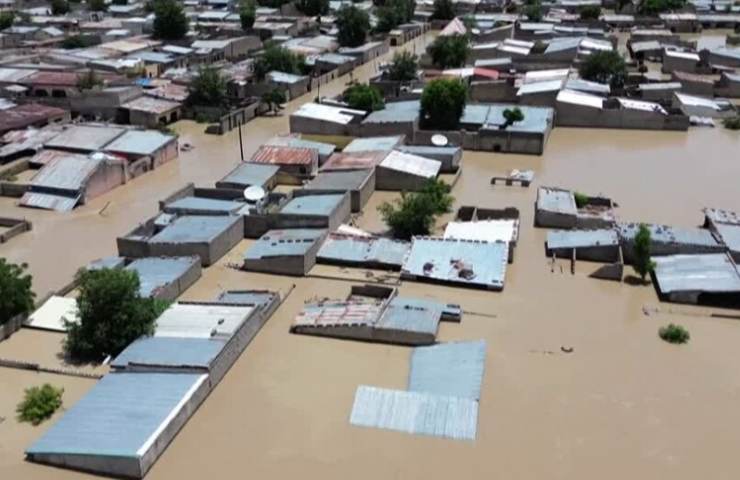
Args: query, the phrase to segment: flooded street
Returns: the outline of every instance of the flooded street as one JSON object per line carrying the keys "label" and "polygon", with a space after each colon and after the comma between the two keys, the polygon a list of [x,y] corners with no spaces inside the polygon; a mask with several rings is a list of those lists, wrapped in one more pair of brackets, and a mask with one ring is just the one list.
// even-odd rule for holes
{"label": "flooded street", "polygon": [[[513,206],[521,210],[521,232],[513,264],[509,265],[504,292],[498,293],[403,282],[401,294],[458,303],[467,311],[460,324],[443,323],[438,340],[486,339],[487,355],[476,440],[468,443],[351,426],[348,420],[356,388],[361,384],[403,389],[407,382],[410,348],[291,335],[287,329],[307,298],[345,296],[352,284],[346,281],[273,276],[232,270],[226,264],[238,262],[250,241],[244,240],[183,295],[186,300],[207,300],[225,289],[266,288],[292,292],[146,476],[147,480],[282,479],[297,476],[337,479],[630,479],[736,479],[740,464],[735,451],[740,442],[740,374],[740,322],[708,317],[705,309],[659,303],[653,287],[588,279],[596,264],[579,263],[574,276],[564,264],[552,270],[544,248],[546,230],[533,228],[534,204],[538,185],[559,186],[614,198],[621,219],[691,226],[701,224],[703,206],[740,211],[740,134],[726,130],[693,128],[687,133],[556,128],[541,157],[467,152],[463,159],[463,172],[454,189],[456,204],[498,208]],[[68,214],[20,209],[9,198],[0,200],[0,214],[31,219],[34,229],[0,246],[0,256],[29,263],[39,295],[62,286],[88,261],[116,253],[115,238],[156,213],[157,201],[188,182],[207,187],[234,167],[239,158],[237,131],[221,137],[201,134],[204,126],[182,121],[175,128],[195,148],[178,159]],[[11,417],[24,385],[57,380],[47,375],[28,380],[32,373],[1,369],[0,416],[9,417],[0,424],[0,478],[16,480],[92,479],[97,477],[23,462],[22,451],[48,427],[20,427]],[[245,126],[245,158],[274,134],[288,132],[288,114],[306,99],[289,104],[283,116],[258,118]],[[530,188],[490,186],[490,177],[513,168],[535,170],[535,181]],[[657,337],[658,326],[678,321],[691,331],[691,342],[678,348]],[[358,225],[376,231],[384,229],[375,208],[395,194],[374,193]],[[65,401],[71,406],[93,382],[89,380],[65,379]],[[339,93],[347,77],[322,87],[322,94]],[[354,75],[364,79],[373,69],[372,63]],[[647,317],[645,307],[661,310]],[[575,349],[570,355],[560,351],[563,346]]]}

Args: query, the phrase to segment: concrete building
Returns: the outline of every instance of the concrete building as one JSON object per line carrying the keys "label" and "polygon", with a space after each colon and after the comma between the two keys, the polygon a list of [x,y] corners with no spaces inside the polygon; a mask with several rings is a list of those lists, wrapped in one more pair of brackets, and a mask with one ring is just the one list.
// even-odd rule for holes
{"label": "concrete building", "polygon": [[369,137],[355,138],[342,149],[342,153],[355,153],[375,151],[389,151],[395,149],[403,145],[406,137],[403,135],[392,135],[390,136]]}
{"label": "concrete building", "polygon": [[241,192],[233,192],[234,199],[230,199],[210,198],[206,196],[194,195],[189,195],[174,199],[166,203],[162,207],[162,211],[167,214],[178,216],[193,215],[239,215],[241,210],[246,206],[246,202],[242,201]]}
{"label": "concrete building", "polygon": [[488,218],[479,218],[469,221],[457,221],[449,222],[445,228],[443,238],[490,242],[503,242],[508,244],[508,261],[512,263],[515,249],[518,241],[520,222],[518,216],[518,210],[516,217],[506,215],[507,211],[503,210],[500,215],[492,215]]}
{"label": "concrete building", "polygon": [[[723,253],[725,248],[712,234],[710,230],[699,228],[685,228],[662,225],[651,224],[647,225],[651,235],[650,251],[652,256],[656,257],[669,255],[688,254]],[[640,224],[632,223],[621,223],[616,226],[622,246],[625,262],[632,263],[634,256],[634,239]]]}
{"label": "concrete building", "polygon": [[366,114],[365,111],[327,105],[311,102],[306,102],[290,115],[290,132],[295,133],[322,135],[345,135],[350,136],[355,134],[358,126]]}
{"label": "concrete building", "polygon": [[309,92],[310,77],[301,75],[297,75],[276,71],[271,71],[266,76],[266,82],[276,88],[277,88],[288,93],[287,100],[295,99]]}
{"label": "concrete building", "polygon": [[580,260],[585,260],[599,262],[617,262],[620,258],[620,242],[616,231],[612,229],[602,229],[598,230],[552,230],[547,233],[546,252],[549,257],[556,256],[560,258],[576,258]]}
{"label": "concrete building", "polygon": [[156,128],[160,126],[175,122],[182,118],[182,104],[178,102],[147,96],[143,96],[123,104],[121,108],[128,111],[129,123],[150,128]]}
{"label": "concrete building", "polygon": [[302,276],[307,274],[315,264],[318,251],[327,231],[320,229],[289,229],[287,230],[270,230],[251,245],[244,255],[244,269],[252,271],[287,275]]}
{"label": "concrete building", "polygon": [[346,223],[350,216],[351,210],[350,192],[338,193],[324,193],[320,191],[302,190],[293,191],[293,196],[278,212],[273,215],[270,223],[273,229],[302,228],[324,228],[330,231],[336,230],[341,224]]}
{"label": "concrete building", "polygon": [[361,212],[370,197],[375,190],[375,170],[351,170],[329,171],[321,172],[308,183],[303,186],[303,189],[317,193],[339,193],[343,194],[347,191],[350,195],[351,207],[352,212]]}
{"label": "concrete building", "polygon": [[423,157],[394,150],[388,153],[382,161],[376,166],[376,190],[403,191],[419,191],[427,181],[437,178],[441,168],[441,162]]}
{"label": "concrete building", "polygon": [[549,187],[539,187],[535,207],[535,225],[539,227],[545,227],[567,229],[593,229],[608,228],[614,226],[616,219],[613,200],[607,198],[578,194],[584,203],[580,206],[576,204],[576,196],[574,192],[569,190]]}
{"label": "concrete building", "polygon": [[664,49],[663,55],[662,72],[665,73],[671,73],[675,71],[678,71],[690,73],[697,73],[701,65],[701,60],[699,54],[695,52],[688,52],[669,49]]}
{"label": "concrete building", "polygon": [[653,258],[655,265],[653,277],[662,299],[673,302],[696,304],[707,304],[731,307],[737,307],[740,303],[740,273],[737,266],[727,254],[717,253],[712,254],[675,255]]}
{"label": "concrete building", "polygon": [[691,116],[714,118],[723,118],[732,117],[737,115],[737,109],[731,101],[724,99],[708,98],[684,94],[685,93],[674,92],[673,97],[673,107],[678,109],[686,115]]}
{"label": "concrete building", "polygon": [[171,301],[179,296],[201,277],[201,263],[198,257],[192,256],[190,257],[172,257],[166,258],[150,257],[140,258],[135,260],[125,267],[128,270],[134,271],[138,274],[140,281],[140,294],[145,297],[152,297]]}
{"label": "concrete building", "polygon": [[104,151],[127,158],[131,163],[137,165],[136,169],[147,171],[158,167],[177,157],[179,153],[177,136],[165,134],[155,130],[129,130],[105,146]]}
{"label": "concrete building", "polygon": [[106,146],[126,132],[124,128],[102,126],[84,125],[71,125],[45,144],[46,148],[62,150],[80,153],[89,153],[102,150]]}
{"label": "concrete building", "polygon": [[418,101],[413,100],[411,101],[404,101],[387,103],[384,109],[372,112],[362,121],[361,127],[357,132],[360,137],[404,134],[408,138],[413,138],[419,124],[419,113],[420,105]]}
{"label": "concrete building", "polygon": [[375,236],[361,236],[334,232],[329,234],[318,252],[317,263],[371,269],[400,270],[404,260],[410,249],[410,242]]}

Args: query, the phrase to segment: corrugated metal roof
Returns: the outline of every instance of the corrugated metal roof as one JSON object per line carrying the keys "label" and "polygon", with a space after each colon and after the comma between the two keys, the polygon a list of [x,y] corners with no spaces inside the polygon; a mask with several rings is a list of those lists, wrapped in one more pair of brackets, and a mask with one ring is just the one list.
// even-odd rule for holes
{"label": "corrugated metal roof", "polygon": [[341,153],[333,153],[320,169],[324,171],[350,169],[373,169],[388,155],[388,151],[362,151],[364,152]]}
{"label": "corrugated metal roof", "polygon": [[214,213],[233,214],[239,211],[245,204],[244,202],[189,196],[174,201],[165,206],[166,211],[172,213],[183,213],[193,215],[208,215]]}
{"label": "corrugated metal roof", "polygon": [[291,165],[295,164],[302,165],[308,165],[317,164],[318,160],[318,150],[312,148],[292,147],[284,146],[262,145],[255,153],[249,162],[264,164]]}
{"label": "corrugated metal roof", "polygon": [[116,373],[105,376],[76,404],[65,413],[39,440],[26,450],[28,454],[92,455],[118,457],[140,458],[156,440],[177,412],[181,410],[186,402],[206,379],[208,375],[190,374],[133,373]]}
{"label": "corrugated metal roof", "polygon": [[245,305],[229,305],[218,303],[200,303],[196,304],[182,303],[175,303],[166,310],[156,321],[155,337],[206,338],[217,338],[228,339],[252,313],[256,307]]}
{"label": "corrugated metal roof", "polygon": [[[545,133],[552,125],[552,120],[554,113],[552,108],[546,107],[541,107],[521,106],[517,106],[524,113],[524,119],[513,124],[507,127],[507,131]],[[516,107],[513,105],[502,105],[492,105],[486,120],[485,128],[493,128],[497,130],[506,122],[504,115],[505,109]]]}
{"label": "corrugated metal roof", "polygon": [[152,155],[170,143],[176,141],[176,137],[153,130],[130,130],[105,147],[105,151],[141,155]]}
{"label": "corrugated metal roof", "polygon": [[387,389],[362,385],[357,390],[350,418],[351,425],[393,430],[407,433],[436,436],[462,440],[474,440],[476,436],[478,412],[478,402],[470,399]]}
{"label": "corrugated metal roof", "polygon": [[518,234],[519,220],[508,219],[502,220],[487,220],[468,222],[451,222],[447,224],[444,234],[444,238],[453,238],[469,240],[476,240],[492,242],[498,241],[509,242],[516,241]]}
{"label": "corrugated metal roof", "polygon": [[318,150],[320,156],[327,157],[335,151],[336,147],[334,144],[306,140],[293,135],[279,135],[271,138],[265,145],[297,147],[298,148],[309,148]]}
{"label": "corrugated metal roof", "polygon": [[389,136],[354,138],[342,151],[344,153],[363,152],[391,150],[403,143],[404,137],[402,134],[397,136]]}
{"label": "corrugated metal roof", "polygon": [[26,192],[21,198],[19,202],[20,205],[26,207],[53,210],[60,212],[67,212],[72,210],[77,204],[81,196],[79,195],[69,197],[65,196],[42,193],[34,192]]}
{"label": "corrugated metal roof", "polygon": [[[669,243],[715,247],[721,247],[709,230],[701,228],[686,228],[651,224],[647,226],[651,234],[651,241],[655,243]],[[617,225],[620,238],[630,241],[633,240],[639,228],[639,224],[635,223],[621,223]]]}
{"label": "corrugated metal roof", "polygon": [[30,182],[33,187],[50,188],[69,191],[71,195],[83,192],[88,179],[94,174],[101,164],[101,160],[88,157],[67,155],[69,156],[59,156],[51,160],[36,173]]}
{"label": "corrugated metal roof", "polygon": [[486,342],[482,340],[444,343],[431,346],[414,348],[411,355],[411,364],[408,385],[408,390],[423,393],[427,393],[479,400],[480,396],[486,356]]}
{"label": "corrugated metal roof", "polygon": [[258,186],[263,187],[274,179],[279,170],[279,166],[275,165],[250,163],[240,163],[236,168],[219,181],[219,183],[230,184],[230,186],[237,188],[246,188],[250,186]]}
{"label": "corrugated metal roof", "polygon": [[428,300],[400,297],[394,297],[388,304],[381,319],[381,328],[413,332],[421,332],[436,336],[439,324],[444,306],[440,303]]}
{"label": "corrugated metal roof", "polygon": [[372,170],[361,170],[329,171],[319,173],[316,177],[302,188],[312,190],[327,190],[346,191],[359,190],[366,182],[372,173]]}
{"label": "corrugated metal roof", "polygon": [[65,320],[71,322],[78,322],[78,313],[77,302],[75,298],[71,298],[58,296],[52,296],[44,302],[44,304],[31,314],[25,324],[30,327],[61,332],[66,332]]}
{"label": "corrugated metal roof", "polygon": [[73,125],[66,129],[47,143],[46,147],[54,148],[89,151],[95,151],[100,150],[112,141],[126,132],[123,128],[103,127],[99,127],[83,125]]}
{"label": "corrugated metal roof", "polygon": [[322,239],[327,230],[317,229],[287,229],[285,230],[270,230],[257,240],[244,254],[244,259],[257,259],[281,256],[302,256],[319,241]]}
{"label": "corrugated metal roof", "polygon": [[153,257],[149,257],[137,259],[127,266],[126,269],[138,272],[140,282],[140,294],[145,297],[155,296],[161,288],[179,280],[195,263],[200,264],[200,257],[171,257],[167,258]]}
{"label": "corrugated metal roof", "polygon": [[413,100],[411,101],[406,101],[386,103],[385,108],[371,113],[363,120],[362,124],[381,123],[401,123],[412,122],[418,119],[420,106],[419,101]]}
{"label": "corrugated metal roof", "polygon": [[216,302],[239,304],[254,305],[260,307],[266,306],[274,300],[279,295],[275,292],[252,290],[232,290],[220,294]]}
{"label": "corrugated metal roof", "polygon": [[725,254],[698,254],[696,255],[677,255],[658,257],[652,257],[655,264],[654,272],[660,291],[664,293],[679,292],[740,292],[740,274],[731,259]]}
{"label": "corrugated metal roof", "polygon": [[326,327],[347,326],[375,326],[380,317],[382,309],[382,302],[325,301],[320,303],[304,305],[303,310],[295,317],[294,326]]}
{"label": "corrugated metal roof", "polygon": [[188,215],[177,218],[164,229],[149,239],[149,243],[186,243],[209,242],[221,234],[239,220],[239,217],[229,216],[206,216]]}
{"label": "corrugated metal roof", "polygon": [[603,106],[604,99],[599,96],[569,89],[562,89],[558,94],[556,100],[560,102],[584,106],[601,109]]}
{"label": "corrugated metal roof", "polygon": [[284,214],[303,215],[309,215],[328,216],[337,208],[344,198],[344,194],[327,194],[325,195],[307,195],[296,197],[291,200],[281,209],[280,213]]}
{"label": "corrugated metal roof", "polygon": [[162,114],[178,108],[182,105],[178,102],[176,102],[149,96],[143,96],[122,105],[122,107],[130,110],[146,112],[157,114]]}
{"label": "corrugated metal roof", "polygon": [[145,337],[137,340],[131,344],[111,362],[111,366],[117,368],[125,368],[131,366],[141,365],[153,367],[208,368],[213,360],[221,351],[226,341],[219,339],[164,337]]}
{"label": "corrugated metal roof", "polygon": [[425,158],[420,156],[393,150],[380,162],[379,166],[385,168],[418,176],[429,179],[434,178],[438,175],[441,165],[441,161]]}
{"label": "corrugated metal roof", "polygon": [[65,110],[59,108],[32,103],[27,104],[17,105],[6,109],[0,110],[0,133],[10,130],[26,128],[28,126],[33,125],[45,119],[52,120],[66,114]]}
{"label": "corrugated metal roof", "polygon": [[317,258],[319,262],[357,264],[375,264],[392,267],[400,267],[410,248],[410,243],[382,237],[362,237],[332,233],[328,237],[319,251]]}
{"label": "corrugated metal roof", "polygon": [[549,249],[572,248],[579,248],[601,246],[615,246],[619,244],[619,239],[615,230],[609,229],[600,229],[598,230],[549,230],[547,236],[547,246]]}
{"label": "corrugated metal roof", "polygon": [[350,123],[355,118],[361,118],[366,112],[359,110],[355,110],[347,108],[337,107],[312,102],[308,102],[301,105],[299,109],[292,113],[293,116],[309,118],[346,125]]}
{"label": "corrugated metal roof", "polygon": [[733,252],[740,252],[740,225],[724,224],[720,223],[715,225],[717,232],[720,236],[723,243]]}
{"label": "corrugated metal roof", "polygon": [[508,244],[501,242],[484,242],[424,237],[414,237],[411,249],[403,264],[403,273],[415,276],[419,279],[426,278],[447,282],[474,285],[486,287],[503,288],[508,258]]}

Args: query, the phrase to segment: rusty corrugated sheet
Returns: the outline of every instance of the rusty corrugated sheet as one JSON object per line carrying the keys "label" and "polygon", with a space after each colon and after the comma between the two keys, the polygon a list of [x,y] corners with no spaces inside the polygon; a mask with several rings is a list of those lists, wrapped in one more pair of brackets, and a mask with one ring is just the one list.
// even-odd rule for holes
{"label": "rusty corrugated sheet", "polygon": [[347,153],[336,153],[331,155],[325,164],[321,168],[322,171],[349,169],[372,169],[382,162],[388,154],[388,151],[365,151],[367,152]]}
{"label": "rusty corrugated sheet", "polygon": [[318,162],[318,150],[310,148],[264,145],[257,150],[250,161],[254,163],[263,163],[283,165],[293,164],[308,165],[314,164]]}
{"label": "rusty corrugated sheet", "polygon": [[26,192],[19,202],[21,206],[65,212],[73,209],[79,201],[80,196],[70,197],[43,193],[31,192]]}

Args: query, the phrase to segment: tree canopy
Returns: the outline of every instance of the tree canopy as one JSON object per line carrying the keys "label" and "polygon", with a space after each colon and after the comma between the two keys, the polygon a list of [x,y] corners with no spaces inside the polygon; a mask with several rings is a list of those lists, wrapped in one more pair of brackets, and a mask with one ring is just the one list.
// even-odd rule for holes
{"label": "tree canopy", "polygon": [[378,21],[376,27],[376,31],[381,32],[388,32],[401,24],[409,22],[413,17],[415,6],[415,0],[387,0],[383,5],[377,9],[376,14]]}
{"label": "tree canopy", "polygon": [[17,315],[30,313],[34,307],[35,294],[32,289],[32,276],[26,272],[27,268],[26,264],[16,264],[8,262],[5,258],[0,257],[0,326]]}
{"label": "tree canopy", "polygon": [[256,6],[254,0],[242,0],[239,5],[239,15],[242,29],[247,30],[251,29],[256,19]]}
{"label": "tree canopy", "polygon": [[385,107],[383,97],[380,91],[374,86],[363,84],[356,84],[347,89],[344,93],[344,99],[351,108],[354,109],[369,111],[375,111],[383,109]]}
{"label": "tree canopy", "polygon": [[467,89],[465,84],[457,79],[440,78],[433,80],[426,85],[421,95],[421,122],[425,128],[448,130],[457,128],[467,100]]}
{"label": "tree canopy", "polygon": [[84,35],[80,34],[67,37],[63,40],[61,44],[61,48],[66,49],[71,49],[84,48],[96,45],[101,43],[99,37],[92,35]]}
{"label": "tree canopy", "polygon": [[262,102],[268,105],[269,111],[275,114],[284,107],[282,106],[287,100],[285,95],[283,91],[276,88],[272,90],[264,93],[261,98]]}
{"label": "tree canopy", "polygon": [[524,115],[522,111],[518,106],[513,108],[508,108],[503,111],[503,116],[505,120],[503,127],[504,129],[512,125],[516,122],[524,120]]}
{"label": "tree canopy", "polygon": [[614,88],[618,88],[624,85],[626,74],[626,64],[622,56],[616,51],[601,51],[590,54],[579,66],[579,73],[582,78],[592,81],[609,84]]}
{"label": "tree canopy", "polygon": [[468,36],[463,35],[452,35],[450,36],[437,37],[433,43],[428,47],[428,51],[432,59],[433,64],[441,69],[454,68],[458,68],[464,66],[470,53],[470,48]]}
{"label": "tree canopy", "polygon": [[387,78],[392,81],[405,82],[416,80],[418,76],[418,64],[417,57],[412,53],[407,51],[395,52],[387,72]]}
{"label": "tree canopy", "polygon": [[633,267],[642,280],[645,280],[646,276],[653,271],[655,264],[651,259],[651,233],[649,229],[645,224],[641,224],[639,227],[634,239],[633,253],[634,257]]}
{"label": "tree canopy", "polygon": [[104,0],[88,0],[87,3],[90,10],[96,12],[100,12],[107,11],[108,7]]}
{"label": "tree canopy", "polygon": [[315,16],[324,15],[328,13],[329,9],[329,0],[296,0],[295,4],[296,8],[304,14],[308,16]]}
{"label": "tree canopy", "polygon": [[77,88],[81,91],[91,90],[97,87],[104,85],[103,79],[97,74],[95,70],[89,69],[84,73],[80,74],[77,79]]}
{"label": "tree canopy", "polygon": [[186,102],[191,105],[201,106],[222,107],[226,106],[228,102],[227,89],[227,82],[218,69],[210,65],[200,66],[198,73],[193,79],[188,89],[190,91]]}
{"label": "tree canopy", "polygon": [[153,26],[154,34],[155,38],[166,40],[178,40],[184,38],[189,29],[189,23],[187,18],[180,3],[175,0],[154,0],[154,12],[155,16]]}
{"label": "tree canopy", "polygon": [[678,10],[682,9],[686,5],[686,0],[643,0],[638,7],[638,12],[643,15],[656,16],[661,13],[669,11]]}
{"label": "tree canopy", "polygon": [[580,18],[582,20],[598,20],[601,14],[601,8],[596,5],[588,5],[581,8],[579,12]]}
{"label": "tree canopy", "polygon": [[357,47],[364,44],[366,40],[367,34],[370,29],[370,22],[368,13],[352,5],[345,5],[339,11],[337,15],[336,22],[338,29],[338,41],[341,46],[352,47]]}
{"label": "tree canopy", "polygon": [[454,3],[450,0],[434,0],[433,7],[433,11],[430,19],[437,20],[450,20],[454,19],[456,15],[455,10]]}
{"label": "tree canopy", "polygon": [[77,299],[79,322],[70,322],[66,324],[68,334],[65,343],[65,351],[75,360],[102,361],[107,355],[116,356],[132,342],[141,336],[153,334],[156,318],[167,308],[167,303],[153,298],[142,298],[139,292],[140,284],[138,274],[134,271],[123,269],[100,269],[98,270],[83,270],[78,274],[79,284],[79,295]]}
{"label": "tree canopy", "polygon": [[12,26],[15,19],[15,13],[11,11],[6,11],[4,12],[0,12],[0,31]]}
{"label": "tree canopy", "polygon": [[538,0],[529,4],[524,7],[524,13],[527,17],[529,21],[534,22],[538,22],[542,20],[543,16],[543,11],[542,6]]}
{"label": "tree canopy", "polygon": [[19,421],[31,423],[35,426],[41,423],[52,416],[57,409],[61,407],[62,403],[62,397],[64,390],[61,388],[56,388],[47,383],[39,387],[33,387],[26,389],[23,401],[16,407],[16,411]]}
{"label": "tree canopy", "polygon": [[254,72],[257,79],[262,80],[271,71],[278,71],[298,75],[304,74],[306,69],[305,59],[302,55],[294,53],[284,47],[272,45],[266,48],[261,56],[256,59],[254,66]]}
{"label": "tree canopy", "polygon": [[51,13],[54,15],[63,15],[67,14],[70,10],[69,2],[66,0],[51,0]]}
{"label": "tree canopy", "polygon": [[450,211],[454,199],[450,194],[451,187],[439,179],[429,179],[419,192],[402,194],[400,199],[393,202],[385,202],[378,207],[381,216],[390,229],[394,237],[402,239],[409,239],[416,235],[426,235],[430,233],[438,216]]}

